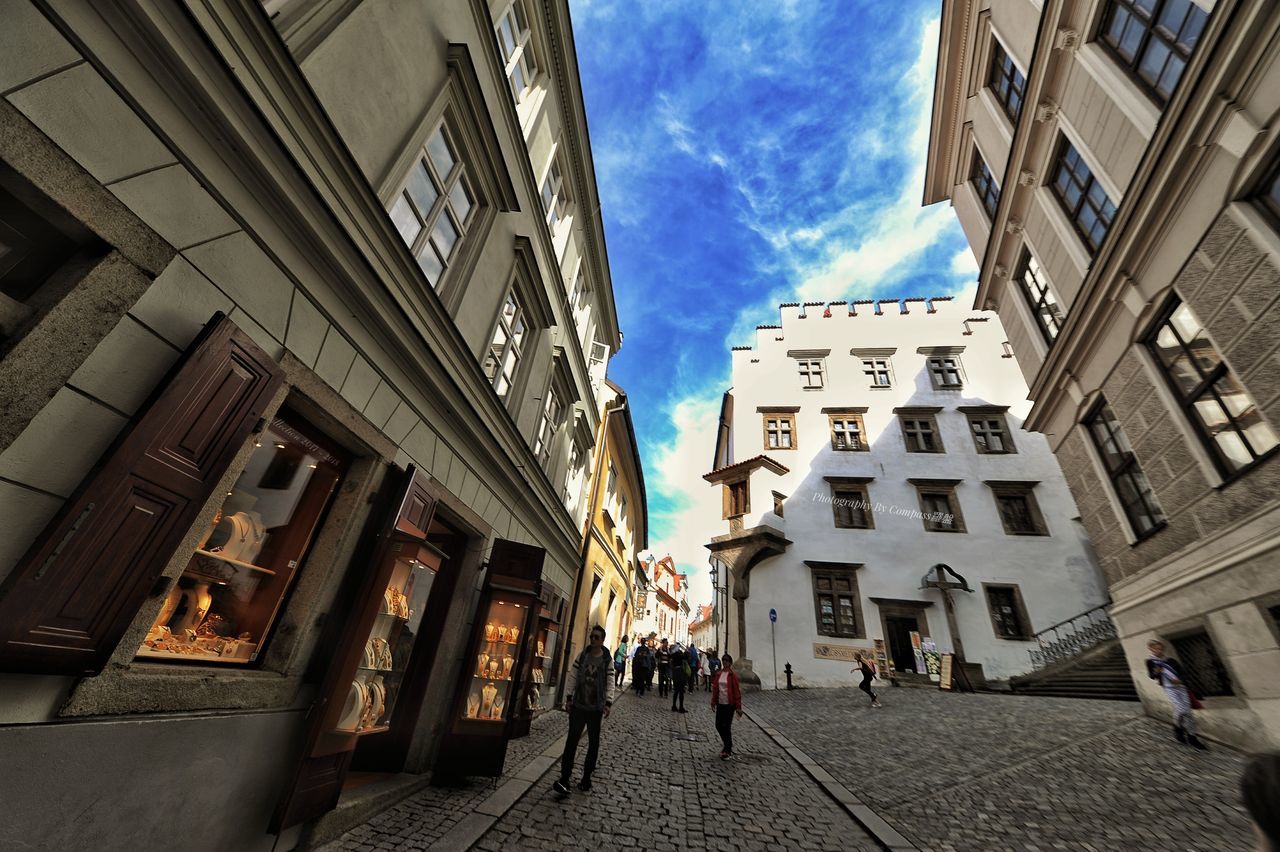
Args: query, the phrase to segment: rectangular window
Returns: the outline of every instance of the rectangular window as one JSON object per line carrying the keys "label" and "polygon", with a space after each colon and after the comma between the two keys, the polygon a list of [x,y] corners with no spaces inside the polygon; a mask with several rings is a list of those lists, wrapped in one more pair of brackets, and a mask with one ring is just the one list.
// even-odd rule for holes
{"label": "rectangular window", "polygon": [[870,529],[874,527],[869,500],[865,488],[849,485],[832,485],[832,503],[834,527],[844,529]]}
{"label": "rectangular window", "polygon": [[521,102],[528,93],[537,74],[538,68],[530,40],[531,33],[524,7],[524,0],[514,0],[499,18],[495,29],[512,95],[517,103]]}
{"label": "rectangular window", "polygon": [[1099,39],[1119,62],[1136,77],[1142,86],[1162,107],[1170,99],[1208,20],[1208,13],[1191,0],[1108,0],[1099,32]]}
{"label": "rectangular window", "polygon": [[837,569],[813,569],[812,576],[814,592],[817,629],[819,635],[860,638],[864,636],[861,620],[855,569]]}
{"label": "rectangular window", "polygon": [[773,512],[780,517],[784,517],[784,506],[786,497],[787,496],[773,490],[772,494],[773,502]]}
{"label": "rectangular window", "polygon": [[958,480],[921,480],[911,479],[910,482],[916,487],[923,524],[926,531],[967,533],[955,491]]}
{"label": "rectangular window", "polygon": [[1165,525],[1166,519],[1121,427],[1119,421],[1103,398],[1083,423],[1098,452],[1116,495],[1129,521],[1133,533],[1140,539],[1147,537]]}
{"label": "rectangular window", "polygon": [[428,138],[427,142],[412,166],[404,184],[391,204],[390,216],[432,287],[438,287],[473,217],[475,198],[449,129],[442,123]]}
{"label": "rectangular window", "polygon": [[802,387],[806,389],[821,389],[824,385],[824,365],[822,359],[797,359],[798,369]]}
{"label": "rectangular window", "polygon": [[980,454],[1007,454],[1017,452],[1010,438],[1008,427],[1003,413],[993,412],[989,413],[970,413],[966,415],[974,438],[976,451]]}
{"label": "rectangular window", "polygon": [[999,41],[993,39],[991,67],[989,73],[988,84],[997,101],[1014,124],[1016,124],[1023,104],[1026,84],[1025,77],[1018,69]]}
{"label": "rectangular window", "polygon": [[766,449],[795,449],[795,419],[793,414],[765,414],[764,419],[765,443]]}
{"label": "rectangular window", "polygon": [[137,655],[152,660],[246,665],[258,659],[300,565],[304,562],[320,520],[339,486],[348,458],[308,424],[286,410],[262,433],[247,464],[202,538],[182,575],[169,592]]}
{"label": "rectangular window", "polygon": [[563,406],[553,385],[547,389],[546,399],[534,443],[534,452],[540,464],[545,468],[550,458],[556,434],[562,424],[563,414]]}
{"label": "rectangular window", "polygon": [[1184,414],[1194,425],[1216,460],[1224,476],[1232,476],[1252,466],[1275,449],[1278,442],[1276,434],[1266,421],[1251,396],[1236,379],[1207,335],[1201,323],[1186,304],[1175,298],[1147,338],[1146,343],[1182,407]]}
{"label": "rectangular window", "polygon": [[482,368],[501,399],[506,399],[516,378],[527,332],[523,308],[513,286],[505,300]]}
{"label": "rectangular window", "polygon": [[958,389],[963,387],[963,380],[958,356],[937,356],[928,358],[927,364],[930,377],[935,389]]}
{"label": "rectangular window", "polygon": [[936,419],[931,415],[900,415],[900,421],[906,445],[907,452],[926,453],[940,453],[944,451],[937,431]]}
{"label": "rectangular window", "polygon": [[558,223],[565,218],[568,202],[568,198],[563,181],[558,157],[553,156],[547,173],[542,183],[541,194],[547,223],[554,234]]}
{"label": "rectangular window", "polygon": [[893,384],[889,358],[866,358],[861,361],[863,371],[872,387],[889,387]]}
{"label": "rectangular window", "polygon": [[1052,170],[1052,189],[1072,225],[1084,242],[1091,255],[1096,253],[1104,240],[1116,212],[1116,207],[1072,143],[1063,137]]}
{"label": "rectangular window", "polygon": [[1033,635],[1018,585],[994,585],[983,583],[995,635],[999,638],[1014,640],[1031,640]]}
{"label": "rectangular window", "polygon": [[1065,320],[1065,314],[1060,304],[1054,295],[1043,270],[1028,249],[1024,248],[1015,277],[1017,283],[1025,296],[1037,324],[1047,343],[1051,345],[1056,338]]}
{"label": "rectangular window", "polygon": [[1049,534],[1047,527],[1033,492],[1034,483],[1023,483],[987,481],[987,485],[992,489],[1000,519],[1005,533],[1009,535],[1033,535],[1044,536]]}
{"label": "rectangular window", "polygon": [[980,153],[975,148],[972,164],[970,178],[979,199],[990,220],[994,220],[999,201],[1000,191],[986,163]]}
{"label": "rectangular window", "polygon": [[749,484],[747,480],[741,480],[725,484],[725,509],[724,518],[738,517],[746,514],[750,511],[749,496]]}
{"label": "rectangular window", "polygon": [[847,414],[845,415],[829,415],[832,449],[840,451],[864,451],[869,449],[866,439],[866,432],[861,414]]}
{"label": "rectangular window", "polygon": [[1174,658],[1179,662],[1186,685],[1200,698],[1231,696],[1235,694],[1229,673],[1207,631],[1199,631],[1171,639]]}

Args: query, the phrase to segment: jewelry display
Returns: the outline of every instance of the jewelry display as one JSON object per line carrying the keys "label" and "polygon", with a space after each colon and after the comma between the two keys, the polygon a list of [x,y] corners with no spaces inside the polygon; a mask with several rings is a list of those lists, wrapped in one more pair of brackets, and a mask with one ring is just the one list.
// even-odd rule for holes
{"label": "jewelry display", "polygon": [[240,562],[252,564],[261,550],[265,539],[266,530],[261,517],[257,512],[242,511],[222,518],[209,540],[224,539],[221,544],[213,545],[209,551]]}
{"label": "jewelry display", "polygon": [[502,678],[505,680],[510,678],[514,664],[514,658],[510,656],[505,656],[503,659]]}
{"label": "jewelry display", "polygon": [[535,710],[540,707],[540,690],[535,686],[530,688],[528,695],[528,709]]}
{"label": "jewelry display", "polygon": [[373,668],[380,670],[391,670],[394,666],[392,653],[389,644],[385,639],[379,638],[374,638],[369,642],[372,644],[374,652],[374,664]]}
{"label": "jewelry display", "polygon": [[499,668],[500,664],[497,659],[491,659],[488,664],[487,674],[486,676],[491,679],[499,679]]}
{"label": "jewelry display", "polygon": [[519,629],[514,627],[509,629],[507,636],[508,642],[512,644],[517,644],[517,638],[519,634]]}
{"label": "jewelry display", "polygon": [[501,643],[506,641],[508,627],[504,625],[499,625],[497,629],[497,641]]}
{"label": "jewelry display", "polygon": [[488,654],[481,652],[477,657],[478,661],[477,672],[477,676],[484,677],[486,673],[487,664],[490,658]]}
{"label": "jewelry display", "polygon": [[505,703],[503,697],[498,696],[493,703],[491,718],[496,719],[501,719],[503,715],[504,705]]}
{"label": "jewelry display", "polygon": [[377,668],[377,652],[374,644],[374,640],[370,639],[366,644],[362,658],[361,667],[370,669]]}
{"label": "jewelry display", "polygon": [[486,624],[484,631],[485,635],[485,641],[493,642],[497,635],[497,629],[492,622]]}
{"label": "jewelry display", "polygon": [[539,657],[545,656],[544,651],[545,651],[544,642],[541,638],[537,642],[537,653]]}
{"label": "jewelry display", "polygon": [[497,693],[497,688],[491,683],[486,683],[482,689],[481,718],[491,718]]}
{"label": "jewelry display", "polygon": [[358,726],[364,708],[364,704],[361,685],[357,682],[353,682],[348,692],[337,728],[344,730],[355,730]]}
{"label": "jewelry display", "polygon": [[480,698],[474,690],[468,694],[467,703],[467,716],[470,718],[477,718],[480,705]]}

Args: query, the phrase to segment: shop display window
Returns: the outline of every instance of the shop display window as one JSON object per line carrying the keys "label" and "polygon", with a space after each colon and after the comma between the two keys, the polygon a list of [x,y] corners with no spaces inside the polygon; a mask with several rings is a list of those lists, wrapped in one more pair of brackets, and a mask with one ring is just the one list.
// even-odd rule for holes
{"label": "shop display window", "polygon": [[473,663],[472,683],[468,692],[464,714],[467,719],[503,722],[513,709],[513,685],[518,686],[516,669],[521,634],[527,613],[524,605],[499,596],[492,599],[485,619],[480,649]]}
{"label": "shop display window", "polygon": [[247,665],[258,659],[287,593],[347,467],[347,457],[300,418],[285,409],[255,441],[256,450],[207,529],[180,579],[173,585],[138,654],[140,659]]}
{"label": "shop display window", "polygon": [[342,731],[368,733],[384,730],[388,727],[407,671],[410,658],[419,633],[429,594],[438,573],[440,558],[431,547],[399,543],[400,552],[395,555],[392,572],[376,617],[364,644],[362,657],[351,685],[337,727]]}
{"label": "shop display window", "polygon": [[[525,711],[530,714],[537,713],[550,708],[554,699],[554,677],[553,660],[559,638],[559,633],[541,625],[534,647],[530,672],[530,683],[526,686],[525,699]],[[540,622],[546,621],[540,618]]]}

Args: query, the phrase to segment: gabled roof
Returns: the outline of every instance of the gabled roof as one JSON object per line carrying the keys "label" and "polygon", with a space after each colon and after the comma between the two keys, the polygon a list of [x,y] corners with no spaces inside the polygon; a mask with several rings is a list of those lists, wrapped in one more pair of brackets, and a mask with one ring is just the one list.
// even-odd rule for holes
{"label": "gabled roof", "polygon": [[720,468],[703,475],[704,480],[715,483],[740,473],[747,473],[758,467],[765,467],[775,474],[782,475],[789,472],[789,468],[765,455],[758,455],[749,459]]}

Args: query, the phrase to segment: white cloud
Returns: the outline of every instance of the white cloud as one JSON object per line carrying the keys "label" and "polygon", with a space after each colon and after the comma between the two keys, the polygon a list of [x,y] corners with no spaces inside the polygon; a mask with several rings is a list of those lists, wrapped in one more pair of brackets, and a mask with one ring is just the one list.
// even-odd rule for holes
{"label": "white cloud", "polygon": [[951,272],[958,275],[968,275],[977,276],[979,269],[976,260],[971,249],[967,246],[953,255],[950,265]]}

